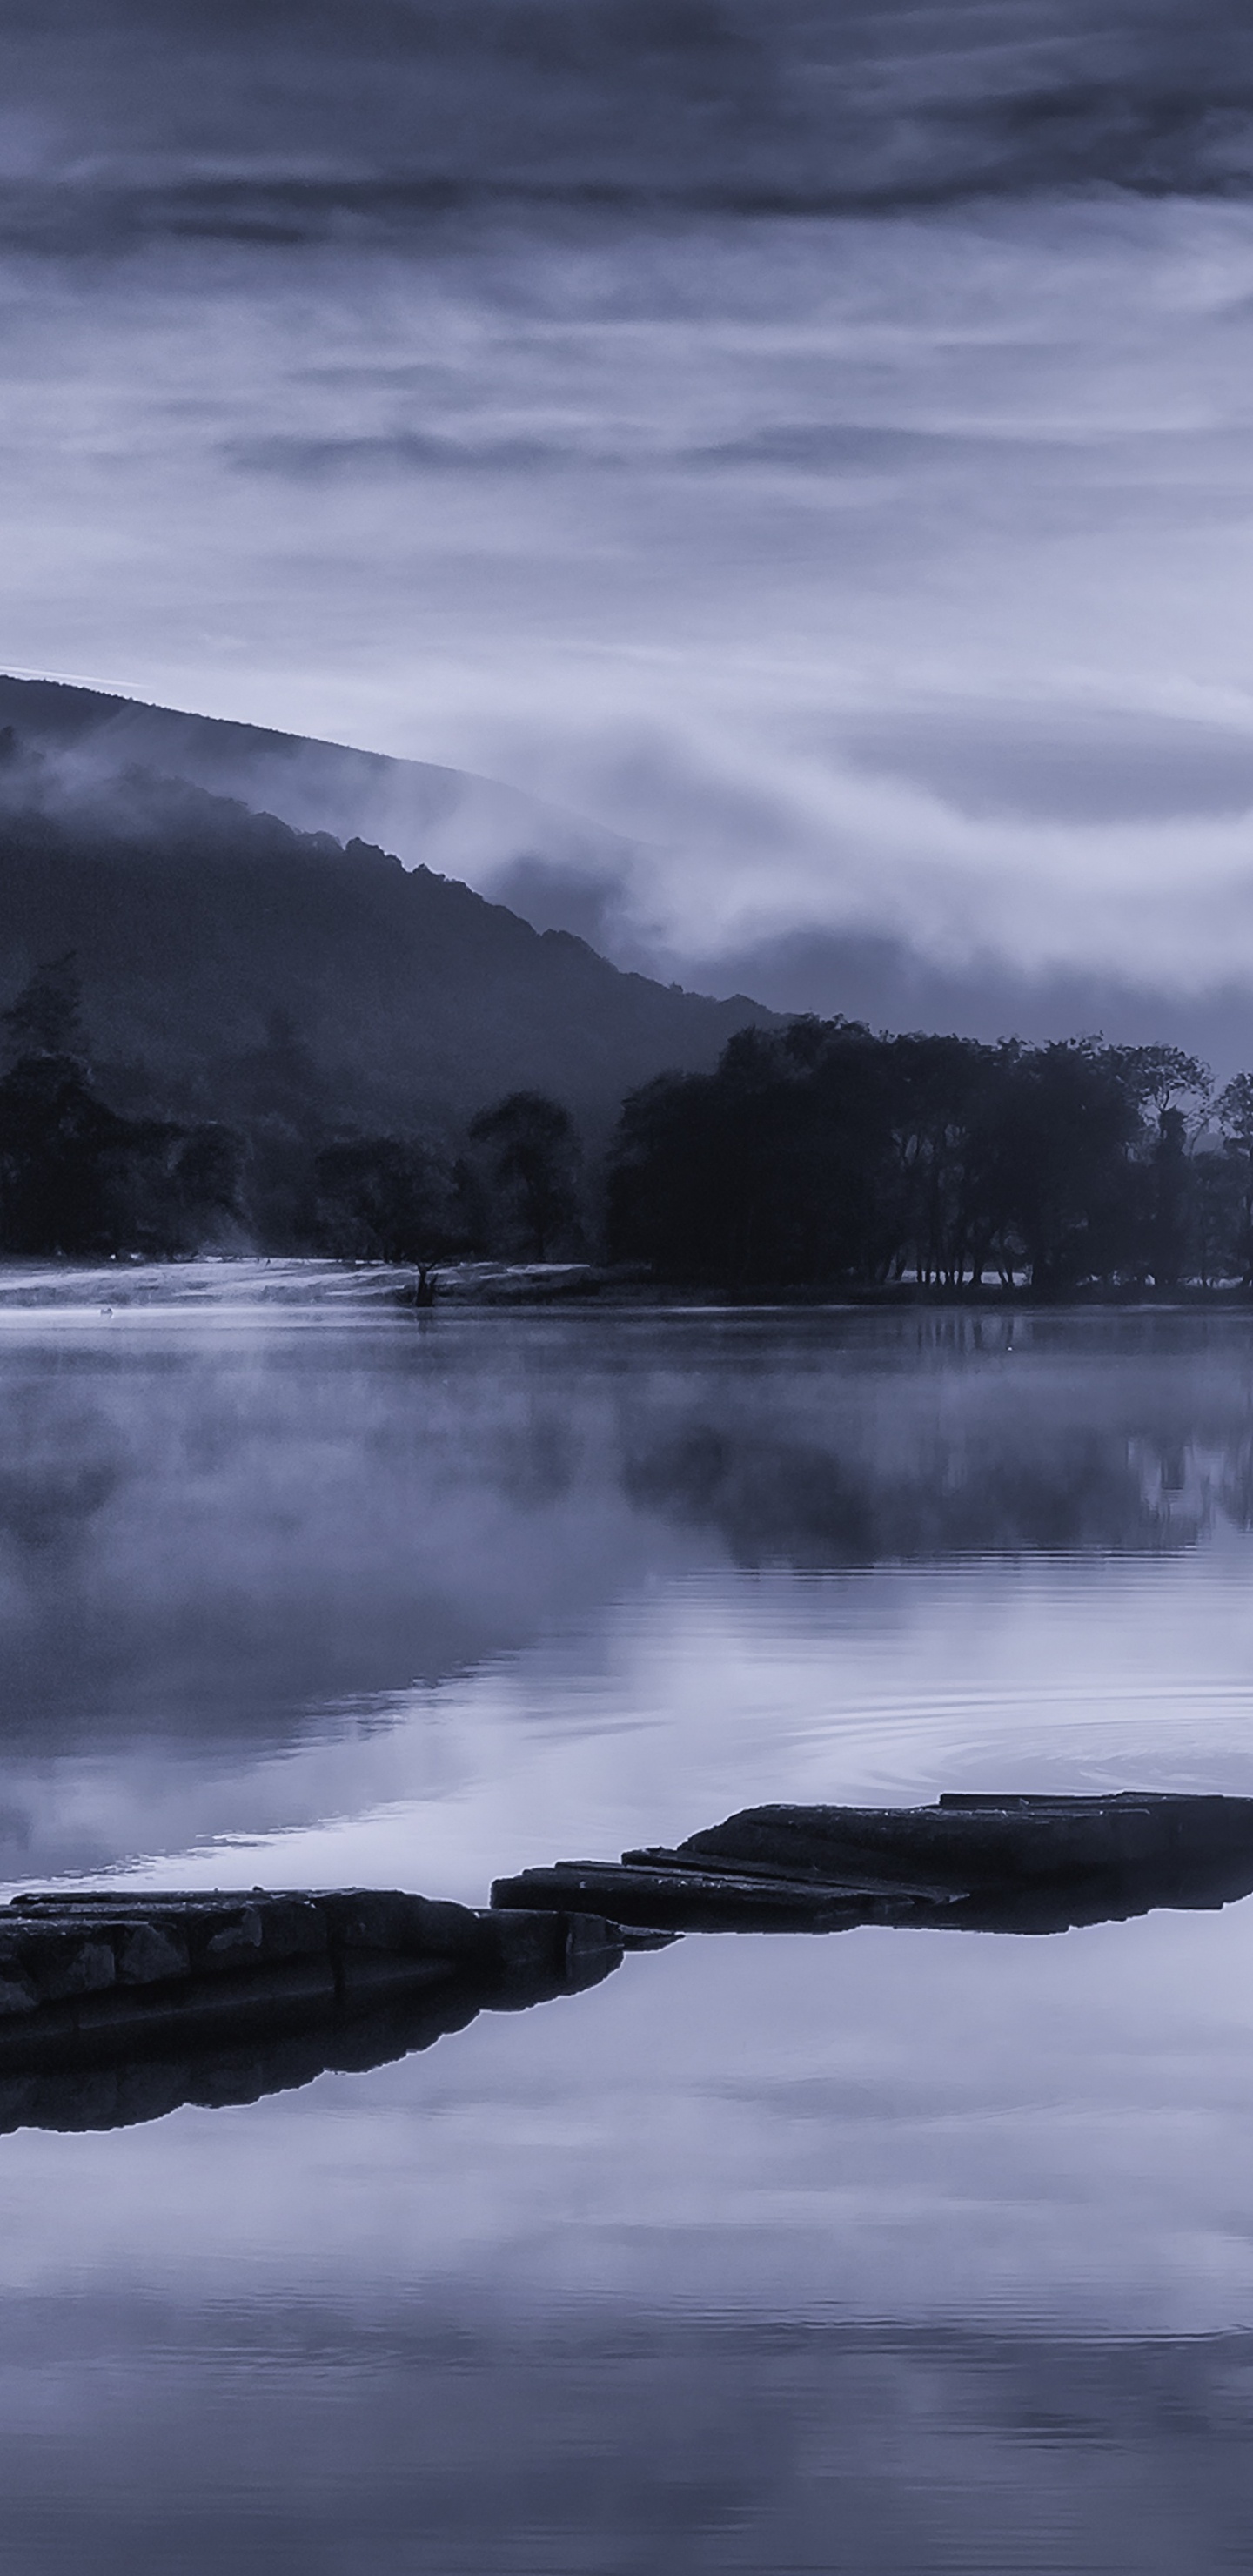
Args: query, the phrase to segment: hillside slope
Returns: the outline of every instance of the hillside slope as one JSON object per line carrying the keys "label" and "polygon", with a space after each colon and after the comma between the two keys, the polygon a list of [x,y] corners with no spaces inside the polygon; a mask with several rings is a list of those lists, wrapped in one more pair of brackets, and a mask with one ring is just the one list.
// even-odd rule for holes
{"label": "hillside slope", "polygon": [[108,791],[75,783],[11,747],[0,802],[0,1008],[8,1003],[40,959],[77,951],[91,1056],[119,1105],[233,1116],[308,1106],[329,1124],[450,1128],[510,1088],[551,1091],[594,1128],[610,1119],[623,1093],[665,1067],[708,1067],[736,1028],[773,1016],[749,1000],[713,1001],[619,971],[569,933],[536,931],[510,911],[422,867],[409,871],[378,847],[307,833],[181,782],[135,772]]}
{"label": "hillside slope", "polygon": [[422,864],[488,886],[534,861],[582,876],[620,876],[632,846],[600,825],[490,779],[434,763],[391,757],[341,744],[127,699],[88,687],[0,674],[0,727],[11,726],[23,741],[53,758],[83,789],[108,782],[136,767],[174,777],[275,815],[299,831],[329,831],[342,841],[358,836],[395,852],[406,865]]}

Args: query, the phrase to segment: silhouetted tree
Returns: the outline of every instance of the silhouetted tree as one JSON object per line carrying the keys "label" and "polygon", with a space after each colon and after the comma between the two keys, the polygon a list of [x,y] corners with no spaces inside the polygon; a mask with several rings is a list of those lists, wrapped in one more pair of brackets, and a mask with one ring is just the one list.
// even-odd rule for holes
{"label": "silhouetted tree", "polygon": [[623,1106],[610,1162],[607,1207],[607,1243],[611,1258],[645,1261],[659,1277],[699,1281],[735,1278],[735,1243],[728,1221],[733,1204],[734,1134],[713,1079],[694,1075],[661,1075],[629,1096]]}
{"label": "silhouetted tree", "polygon": [[26,1052],[0,1083],[0,1240],[8,1252],[84,1254],[117,1249],[114,1179],[109,1160],[121,1143],[127,1126],[97,1096],[78,1065],[65,1055]]}
{"label": "silhouetted tree", "polygon": [[1115,1047],[1105,1051],[1132,1095],[1142,1104],[1150,1105],[1159,1116],[1182,1102],[1191,1102],[1194,1111],[1203,1114],[1209,1102],[1213,1086],[1210,1069],[1198,1058],[1171,1044]]}
{"label": "silhouetted tree", "polygon": [[1132,1164],[1139,1177],[1140,1220],[1137,1268],[1161,1286],[1174,1286],[1185,1275],[1194,1246],[1196,1193],[1191,1165],[1191,1148],[1204,1127],[1213,1086],[1209,1069],[1197,1058],[1172,1045],[1154,1044],[1109,1050],[1109,1057],[1145,1123]]}
{"label": "silhouetted tree", "polygon": [[1244,1264],[1242,1245],[1244,1234],[1241,1179],[1237,1164],[1222,1148],[1206,1143],[1192,1152],[1188,1168],[1188,1273],[1206,1288],[1241,1274]]}
{"label": "silhouetted tree", "polygon": [[1229,1250],[1231,1269],[1247,1285],[1253,1285],[1253,1075],[1244,1071],[1228,1082],[1213,1105],[1231,1188]]}
{"label": "silhouetted tree", "polygon": [[241,1141],[220,1127],[187,1128],[171,1122],[122,1118],[102,1100],[82,1067],[64,1055],[28,1053],[0,1081],[0,1248],[10,1253],[86,1257],[136,1250],[155,1256],[194,1250],[237,1225]]}
{"label": "silhouetted tree", "polygon": [[760,1286],[863,1274],[886,1275],[898,1247],[902,1221],[894,1194],[891,1084],[884,1049],[862,1025],[805,1017],[781,1031],[745,1030],[731,1040],[713,1076],[661,1076],[626,1101],[610,1162],[607,1231],[612,1255],[649,1261],[661,1276]]}
{"label": "silhouetted tree", "polygon": [[315,1160],[318,1230],[322,1245],[338,1257],[427,1266],[467,1245],[453,1171],[430,1148],[412,1138],[354,1138],[324,1149]]}
{"label": "silhouetted tree", "polygon": [[1010,1041],[994,1048],[956,1037],[877,1038],[856,1024],[800,1019],[782,1031],[742,1031],[729,1045],[712,1076],[662,1076],[626,1101],[610,1160],[608,1239],[616,1257],[648,1259],[660,1276],[752,1285],[881,1281],[908,1276],[954,1290],[979,1281],[991,1261],[1006,1284],[1024,1272],[1038,1293],[1065,1294],[1084,1282],[1139,1276],[1151,1265],[1163,1281],[1181,1276],[1195,1242],[1197,1185],[1192,1147],[1208,1094],[1206,1069],[1174,1049],[1113,1050],[1092,1039],[1031,1048]]}
{"label": "silhouetted tree", "polygon": [[77,1059],[82,1055],[81,983],[75,953],[71,950],[57,959],[41,962],[12,1005],[0,1017],[12,1054],[17,1058],[32,1056]]}
{"label": "silhouetted tree", "polygon": [[543,1262],[559,1248],[572,1251],[580,1242],[578,1190],[579,1145],[572,1120],[563,1106],[538,1092],[519,1090],[473,1118],[468,1133],[485,1171],[491,1203],[490,1223],[500,1249]]}
{"label": "silhouetted tree", "polygon": [[893,1103],[891,1125],[895,1171],[894,1201],[898,1239],[894,1268],[911,1268],[917,1280],[957,1288],[970,1276],[976,1283],[995,1251],[999,1215],[989,1191],[995,1148],[988,1118],[998,1072],[1004,1073],[1006,1053],[956,1036],[910,1035],[887,1041],[885,1072]]}
{"label": "silhouetted tree", "polygon": [[203,1123],[183,1132],[172,1173],[179,1201],[187,1210],[231,1217],[237,1216],[243,1156],[243,1141],[233,1130],[217,1122]]}

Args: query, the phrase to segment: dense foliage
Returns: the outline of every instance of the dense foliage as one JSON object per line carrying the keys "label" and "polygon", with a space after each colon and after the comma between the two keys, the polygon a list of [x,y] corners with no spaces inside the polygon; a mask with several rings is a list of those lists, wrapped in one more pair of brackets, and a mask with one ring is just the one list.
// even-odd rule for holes
{"label": "dense foliage", "polygon": [[607,1241],[613,1257],[648,1261],[658,1278],[746,1287],[916,1282],[956,1290],[993,1278],[1058,1295],[1092,1282],[1122,1284],[1253,1277],[1253,1078],[1241,1075],[1214,1101],[1206,1067],[1174,1047],[1108,1047],[1095,1040],[988,1045],[955,1037],[877,1036],[861,1025],[802,1017],[779,1032],[747,1030],[733,1038],[712,1076],[661,1076],[627,1100],[610,1163]]}
{"label": "dense foliage", "polygon": [[459,1138],[363,1133],[327,1112],[303,1040],[280,1009],[253,1059],[249,1112],[234,1122],[126,1116],[106,1098],[87,1060],[74,958],[43,963],[2,1019],[11,1062],[0,1080],[0,1252],[31,1255],[174,1254],[248,1247],[419,1265],[483,1255],[544,1262],[597,1247],[666,1281],[739,1290],[917,1285],[956,1293],[988,1281],[1058,1296],[1086,1287],[1253,1281],[1253,1075],[1240,1075],[1215,1099],[1206,1067],[1174,1047],[1108,1047],[1095,1040],[989,1046],[957,1037],[877,1036],[859,1024],[810,1018],[733,1036],[713,1074],[664,1074],[627,1098],[603,1176],[587,1176],[570,1112],[542,1092],[516,1090],[468,1121]]}
{"label": "dense foliage", "polygon": [[94,1255],[123,1249],[162,1254],[190,1251],[237,1220],[242,1142],[218,1122],[181,1123],[121,1116],[101,1098],[82,1059],[79,990],[71,956],[41,967],[3,1020],[16,1059],[0,1082],[0,1249],[19,1254]]}
{"label": "dense foliage", "polygon": [[253,1053],[247,1109],[234,1123],[126,1116],[109,1102],[85,1055],[79,980],[72,954],[42,964],[1,1020],[11,1061],[0,1082],[0,1251],[13,1255],[170,1257],[203,1249],[259,1248],[420,1266],[472,1254],[539,1260],[583,1250],[578,1143],[569,1112],[538,1092],[515,1092],[471,1121],[461,1154],[415,1134],[345,1132],[323,1101],[310,1055],[282,1009],[271,1012],[266,1042]]}

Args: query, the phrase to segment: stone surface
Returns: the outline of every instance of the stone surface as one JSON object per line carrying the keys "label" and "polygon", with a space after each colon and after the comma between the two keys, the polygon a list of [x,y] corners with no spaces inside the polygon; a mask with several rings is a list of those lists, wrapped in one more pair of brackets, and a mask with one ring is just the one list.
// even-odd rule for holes
{"label": "stone surface", "polygon": [[472,1909],[399,1891],[252,1892],[245,1896],[205,1892],[69,1891],[28,1892],[0,1911],[0,2069],[55,2068],[179,2043],[205,2048],[235,2033],[255,2032],[269,2044],[315,2024],[329,2031],[381,2010],[439,2020],[447,1996],[474,1993],[467,2012],[493,2006],[511,2009],[594,1982],[620,1963],[624,1943],[616,1928],[574,1911]]}
{"label": "stone surface", "polygon": [[871,1921],[932,1921],[953,1902],[951,1894],[883,1883],[873,1888],[807,1882],[764,1873],[742,1874],[730,1869],[562,1862],[494,1883],[492,1904],[507,1907],[596,1908],[619,1924],[669,1930],[831,1932]]}
{"label": "stone surface", "polygon": [[1218,1906],[1253,1892],[1253,1800],[1125,1792],[1107,1798],[950,1795],[930,1807],[894,1810],[776,1806],[745,1810],[676,1847],[629,1850],[620,1863],[564,1862],[497,1882],[492,1902],[507,1906],[594,1907],[621,1923],[687,1930],[834,1931],[869,1924],[1042,1934],[1156,1908]]}
{"label": "stone surface", "polygon": [[846,1876],[920,1877],[962,1892],[1146,1866],[1192,1871],[1229,1866],[1237,1876],[1246,1866],[1253,1886],[1253,1799],[1121,1792],[1111,1797],[1082,1798],[949,1794],[931,1806],[898,1810],[774,1805],[747,1810],[691,1836],[672,1853],[631,1853],[627,1860],[704,1867],[749,1863],[824,1880]]}
{"label": "stone surface", "polygon": [[141,1985],[187,1974],[189,1966],[189,1953],[185,1940],[156,1925],[141,1922],[128,1931],[121,1926],[117,1954],[117,1974],[123,1983]]}
{"label": "stone surface", "polygon": [[274,2070],[367,2062],[382,2028],[437,2036],[485,2009],[515,2009],[590,1986],[617,1968],[626,1947],[688,1931],[834,1932],[869,1925],[1038,1934],[1131,1915],[1158,1906],[1217,1906],[1253,1891],[1253,1800],[1129,1793],[1107,1798],[949,1795],[930,1807],[889,1810],[774,1805],[744,1811],[670,1849],[628,1851],[620,1862],[566,1861],[497,1881],[488,1908],[474,1909],[401,1891],[31,1891],[0,1910],[0,2122],[38,2116],[52,2125],[102,2125],[152,2115],[169,2098],[253,2098],[230,2087],[272,2082],[309,2080]]}

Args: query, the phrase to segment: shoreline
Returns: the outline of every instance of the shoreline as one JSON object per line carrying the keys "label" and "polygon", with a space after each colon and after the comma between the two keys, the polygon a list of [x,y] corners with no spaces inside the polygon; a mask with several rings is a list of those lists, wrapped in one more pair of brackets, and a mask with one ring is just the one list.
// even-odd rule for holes
{"label": "shoreline", "polygon": [[441,1310],[595,1308],[613,1312],[753,1311],[1042,1313],[1107,1311],[1253,1314],[1253,1286],[1231,1281],[1214,1284],[1090,1283],[1064,1293],[992,1282],[955,1288],[905,1281],[882,1286],[654,1282],[634,1271],[586,1263],[510,1264],[484,1261],[436,1266],[434,1298],[424,1295],[417,1264],[353,1263],[312,1256],[229,1254],[155,1261],[0,1260],[0,1318],[53,1313],[97,1314],[104,1319],[146,1312],[339,1311],[418,1322]]}

